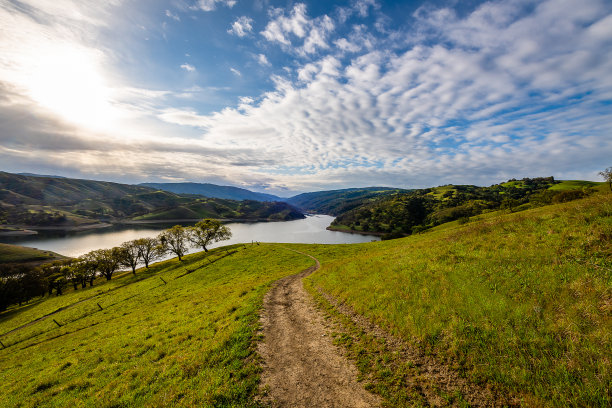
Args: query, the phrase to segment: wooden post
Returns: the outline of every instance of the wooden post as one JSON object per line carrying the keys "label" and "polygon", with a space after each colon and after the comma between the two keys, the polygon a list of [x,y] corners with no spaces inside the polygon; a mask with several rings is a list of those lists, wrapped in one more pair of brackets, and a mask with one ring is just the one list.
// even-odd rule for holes
{"label": "wooden post", "polygon": [[160,278],[164,284],[168,284],[167,283],[161,276]]}
{"label": "wooden post", "polygon": [[97,307],[98,306],[100,310],[104,310],[103,309],[99,303],[97,303]]}
{"label": "wooden post", "polygon": [[6,346],[0,341],[0,343],[5,350]]}
{"label": "wooden post", "polygon": [[51,319],[58,325],[56,326],[61,327],[61,326],[55,319]]}

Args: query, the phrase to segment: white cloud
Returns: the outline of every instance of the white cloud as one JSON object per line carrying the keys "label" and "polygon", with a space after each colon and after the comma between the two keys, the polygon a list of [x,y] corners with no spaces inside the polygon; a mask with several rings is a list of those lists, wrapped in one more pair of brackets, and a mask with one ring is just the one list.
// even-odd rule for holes
{"label": "white cloud", "polygon": [[192,65],[187,63],[184,63],[179,67],[189,72],[195,72],[196,70],[195,66]]}
{"label": "white cloud", "polygon": [[238,70],[232,67],[230,67],[230,71],[237,76],[242,76],[241,72]]}
{"label": "white cloud", "polygon": [[289,48],[292,44],[292,36],[303,41],[303,45],[298,49],[298,53],[305,54],[313,54],[319,49],[325,49],[329,48],[327,41],[328,36],[334,30],[335,25],[332,19],[326,15],[312,19],[308,18],[306,5],[302,3],[297,3],[287,17],[283,9],[271,9],[270,14],[272,19],[261,33],[269,42],[277,42]]}
{"label": "white cloud", "polygon": [[[220,148],[250,145],[264,157],[273,152],[285,158],[282,162],[257,170],[296,189],[335,185],[379,183],[408,186],[424,186],[451,182],[490,183],[513,177],[570,174],[578,165],[585,169],[603,167],[612,153],[612,115],[603,103],[612,91],[612,45],[601,32],[610,11],[600,2],[577,13],[560,13],[551,2],[543,2],[529,15],[515,12],[505,3],[485,3],[464,19],[444,10],[419,11],[418,26],[434,38],[443,36],[456,46],[443,46],[427,41],[397,55],[386,50],[371,51],[355,57],[347,67],[331,55],[307,64],[298,70],[298,83],[275,76],[276,90],[262,96],[257,103],[242,104],[236,109],[226,109],[205,119],[206,138]],[[304,28],[302,37],[289,30],[281,30],[282,34],[306,39],[308,30]],[[580,1],[566,1],[566,10],[580,9]],[[278,11],[275,22],[284,15]],[[348,44],[338,41],[339,48]]]}
{"label": "white cloud", "polygon": [[263,66],[270,66],[271,64],[268,60],[266,56],[263,54],[258,54],[256,57],[258,63]]}
{"label": "white cloud", "polygon": [[243,37],[247,35],[252,32],[253,26],[252,28],[253,19],[245,16],[240,17],[233,23],[231,28],[227,32],[231,34],[237,35],[239,37]]}
{"label": "white cloud", "polygon": [[231,8],[238,2],[235,0],[199,0],[194,7],[203,11],[209,12],[215,10],[218,4],[224,5]]}
{"label": "white cloud", "polygon": [[179,22],[181,21],[179,16],[175,14],[174,14],[169,10],[165,10],[165,15],[170,18],[174,20]]}
{"label": "white cloud", "polygon": [[353,9],[362,17],[366,17],[368,16],[370,7],[374,9],[376,9],[380,8],[380,6],[377,2],[376,0],[356,0],[353,4]]}

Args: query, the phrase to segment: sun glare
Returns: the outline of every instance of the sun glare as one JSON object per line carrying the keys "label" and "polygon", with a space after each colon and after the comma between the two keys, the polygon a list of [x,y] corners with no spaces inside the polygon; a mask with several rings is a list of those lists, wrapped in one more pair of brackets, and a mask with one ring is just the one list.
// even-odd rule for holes
{"label": "sun glare", "polygon": [[111,93],[97,64],[97,56],[90,51],[81,49],[71,45],[61,45],[50,49],[44,50],[36,57],[36,62],[29,67],[31,70],[25,82],[32,98],[41,105],[55,112],[65,119],[93,129],[107,129],[116,117],[111,101]]}

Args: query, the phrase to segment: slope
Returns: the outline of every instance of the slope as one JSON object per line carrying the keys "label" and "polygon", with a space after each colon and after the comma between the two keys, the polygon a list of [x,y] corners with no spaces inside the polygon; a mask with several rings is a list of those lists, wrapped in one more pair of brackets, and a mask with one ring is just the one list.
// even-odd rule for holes
{"label": "slope", "polygon": [[199,183],[188,182],[184,183],[142,183],[138,185],[181,194],[194,194],[212,198],[217,198],[237,200],[275,201],[284,201],[280,197],[269,194],[254,192],[246,189],[230,186],[224,186],[207,183]]}
{"label": "slope", "polygon": [[[148,271],[141,270],[105,284],[48,299],[40,304],[0,315],[0,340],[6,348],[0,349],[0,405],[4,407],[68,406],[77,401],[84,406],[255,406],[254,397],[257,391],[258,364],[254,354],[254,343],[258,312],[263,296],[272,281],[307,268],[313,263],[309,258],[271,245],[227,247],[187,256],[184,262],[172,260],[157,264]],[[34,321],[40,317],[71,305],[45,319]],[[11,330],[33,321],[31,325],[7,334]]]}
{"label": "slope", "polygon": [[377,198],[402,192],[403,193],[410,190],[383,187],[368,187],[364,188],[357,188],[322,191],[306,193],[291,197],[285,201],[293,205],[306,211],[337,216],[354,208],[371,202]]}

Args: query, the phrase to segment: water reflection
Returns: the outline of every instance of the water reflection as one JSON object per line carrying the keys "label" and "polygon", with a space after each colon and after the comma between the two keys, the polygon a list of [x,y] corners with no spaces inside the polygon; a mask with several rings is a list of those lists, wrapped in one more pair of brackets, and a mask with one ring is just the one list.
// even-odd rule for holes
{"label": "water reflection", "polygon": [[[334,217],[323,215],[314,215],[301,220],[281,222],[246,223],[227,223],[233,234],[232,239],[209,246],[213,248],[219,246],[253,241],[264,242],[307,243],[333,244],[368,242],[379,239],[376,237],[333,231],[324,229],[333,221]],[[73,232],[61,231],[45,231],[33,236],[13,237],[1,237],[0,242],[8,243],[48,250],[68,256],[79,256],[92,250],[117,246],[126,241],[144,237],[155,237],[164,229],[172,225],[156,224],[155,225],[117,226],[90,231]],[[193,249],[192,252],[200,249]]]}

